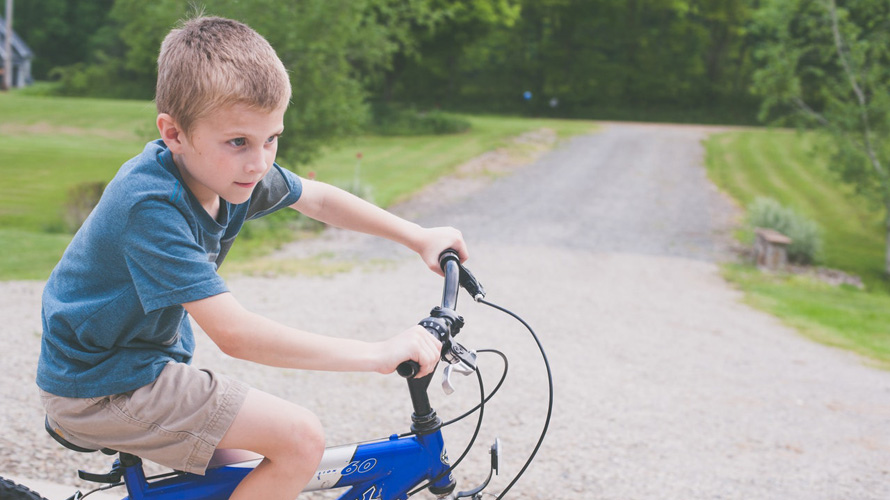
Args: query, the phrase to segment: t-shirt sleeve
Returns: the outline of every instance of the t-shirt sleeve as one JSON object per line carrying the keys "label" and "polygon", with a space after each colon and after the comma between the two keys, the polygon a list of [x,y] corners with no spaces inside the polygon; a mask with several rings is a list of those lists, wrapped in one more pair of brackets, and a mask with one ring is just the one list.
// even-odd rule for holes
{"label": "t-shirt sleeve", "polygon": [[223,279],[217,274],[215,263],[209,260],[206,250],[198,243],[194,232],[183,215],[173,206],[157,200],[150,200],[138,204],[131,210],[122,239],[124,258],[138,296],[145,313],[171,306],[202,299],[228,291]]}
{"label": "t-shirt sleeve", "polygon": [[273,167],[270,171],[256,187],[251,197],[246,219],[254,219],[291,205],[300,199],[302,191],[302,182],[296,174],[273,163]]}

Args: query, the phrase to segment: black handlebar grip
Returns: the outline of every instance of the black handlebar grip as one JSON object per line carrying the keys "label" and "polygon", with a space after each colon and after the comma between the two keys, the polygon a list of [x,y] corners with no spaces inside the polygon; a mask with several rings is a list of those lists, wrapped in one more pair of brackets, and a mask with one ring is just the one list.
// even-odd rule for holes
{"label": "black handlebar grip", "polygon": [[411,360],[400,363],[397,368],[397,373],[401,376],[405,378],[412,378],[419,372],[420,366],[416,361]]}
{"label": "black handlebar grip", "polygon": [[445,268],[445,264],[449,259],[457,261],[459,264],[460,260],[457,251],[450,249],[446,249],[439,255],[439,259],[440,267],[444,272]]}

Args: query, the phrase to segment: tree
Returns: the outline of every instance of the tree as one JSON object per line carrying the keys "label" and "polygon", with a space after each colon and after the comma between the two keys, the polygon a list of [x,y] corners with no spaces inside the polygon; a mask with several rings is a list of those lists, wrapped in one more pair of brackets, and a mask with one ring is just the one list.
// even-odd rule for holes
{"label": "tree", "polygon": [[755,90],[764,97],[761,116],[765,118],[772,114],[825,134],[832,149],[832,167],[843,181],[854,186],[857,192],[880,204],[884,209],[886,248],[884,271],[890,275],[890,117],[890,0],[862,0],[838,3],[834,0],[769,0],[757,11],[753,27],[763,40],[756,54],[761,67],[754,74]]}
{"label": "tree", "polygon": [[[387,6],[390,20],[389,24],[402,25],[402,29],[397,31],[399,44],[381,82],[374,82],[382,100],[388,102],[395,98],[402,99],[415,97],[405,93],[419,89],[427,102],[445,102],[455,93],[457,86],[456,79],[460,60],[469,45],[493,30],[502,27],[511,27],[519,16],[520,9],[519,0],[377,0]],[[387,4],[401,5],[398,10]],[[416,82],[418,78],[424,83]]]}
{"label": "tree", "polygon": [[[413,44],[402,20],[431,14],[427,6],[430,0],[305,0],[286,2],[278,0],[205,0],[202,13],[233,18],[245,22],[269,40],[290,73],[294,92],[290,108],[285,118],[286,131],[279,150],[280,162],[292,165],[306,162],[326,144],[359,133],[368,118],[366,82],[370,75],[381,73],[388,67],[394,53]],[[154,96],[157,54],[161,41],[179,20],[195,15],[188,3],[177,0],[115,0],[106,22],[92,39],[92,53],[70,65],[57,68],[54,73],[61,78],[62,89],[69,94],[150,99]]]}
{"label": "tree", "polygon": [[[756,0],[629,0],[621,3],[613,0],[514,0],[510,2],[472,2],[475,9],[487,4],[487,11],[464,10],[434,27],[433,33],[424,37],[414,57],[408,60],[393,98],[425,103],[435,102],[465,108],[581,117],[604,116],[612,111],[665,109],[675,117],[689,110],[713,109],[717,106],[743,108],[750,100],[747,88],[751,70],[749,42],[744,28]],[[533,100],[523,100],[523,91],[532,91]],[[455,6],[471,2],[443,2]]]}
{"label": "tree", "polygon": [[97,31],[104,25],[113,0],[80,0],[74,3],[64,0],[18,1],[15,6],[15,30],[36,54],[33,63],[33,75],[38,79],[45,79],[53,67],[85,61],[94,48],[91,41]]}

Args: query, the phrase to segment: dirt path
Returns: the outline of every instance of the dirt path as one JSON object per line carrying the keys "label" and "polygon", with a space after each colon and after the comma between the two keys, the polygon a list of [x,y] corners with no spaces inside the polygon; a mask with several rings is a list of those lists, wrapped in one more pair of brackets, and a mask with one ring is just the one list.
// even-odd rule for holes
{"label": "dirt path", "polygon": [[[513,498],[596,499],[890,499],[890,373],[871,368],[855,355],[808,342],[770,317],[741,304],[739,295],[720,278],[716,262],[724,256],[733,209],[707,181],[702,166],[701,128],[611,124],[598,134],[574,139],[530,165],[437,213],[414,212],[426,224],[450,223],[461,228],[472,245],[471,268],[485,284],[491,300],[517,311],[538,330],[554,368],[556,400],[551,432],[532,468],[515,488]],[[250,308],[287,322],[334,335],[382,338],[421,318],[440,296],[439,281],[411,256],[393,246],[332,232],[319,240],[290,247],[282,255],[303,256],[323,252],[342,258],[380,259],[373,268],[324,277],[235,278],[229,281],[233,292]],[[203,338],[196,363],[226,370],[252,383],[315,409],[327,425],[330,444],[386,435],[406,429],[409,408],[400,379],[374,375],[303,373],[258,367],[224,357]],[[465,489],[485,476],[486,447],[497,434],[504,440],[504,465],[491,490],[500,491],[523,462],[544,419],[546,387],[532,342],[516,323],[463,297],[459,308],[468,322],[461,339],[471,348],[498,347],[511,359],[509,382],[489,407],[478,450],[457,475]],[[2,283],[0,287],[3,338],[12,352],[0,373],[3,390],[0,415],[0,469],[4,474],[40,476],[71,470],[76,458],[54,445],[40,430],[41,415],[32,385],[39,330],[39,283]],[[463,379],[457,394],[447,397],[433,390],[440,414],[451,416],[477,398],[471,379]],[[465,423],[447,431],[452,458],[459,455],[469,431]],[[499,360],[483,358],[481,366],[491,388],[500,369]]]}

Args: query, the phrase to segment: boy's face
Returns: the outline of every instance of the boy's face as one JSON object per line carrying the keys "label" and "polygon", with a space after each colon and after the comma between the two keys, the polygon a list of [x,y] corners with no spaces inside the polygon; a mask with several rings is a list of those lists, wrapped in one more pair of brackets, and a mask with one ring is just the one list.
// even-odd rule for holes
{"label": "boy's face", "polygon": [[174,155],[174,160],[186,184],[201,203],[209,211],[215,211],[219,197],[233,204],[243,203],[248,200],[258,182],[268,173],[276,157],[279,136],[283,131],[283,119],[285,107],[273,111],[259,110],[239,103],[216,111],[195,123],[190,134],[176,133],[173,139],[161,126],[162,115],[158,118],[162,136]]}

